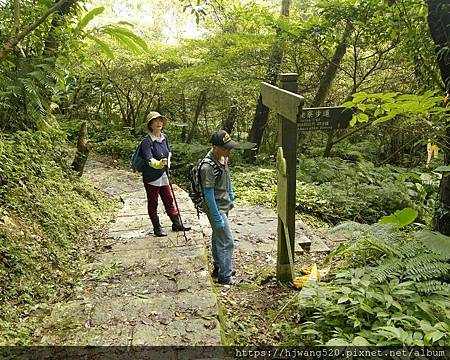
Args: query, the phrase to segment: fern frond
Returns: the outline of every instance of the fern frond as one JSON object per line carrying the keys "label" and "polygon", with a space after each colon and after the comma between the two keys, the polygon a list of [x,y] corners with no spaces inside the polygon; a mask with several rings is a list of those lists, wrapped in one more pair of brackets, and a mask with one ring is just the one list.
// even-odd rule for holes
{"label": "fern frond", "polygon": [[42,85],[46,88],[50,90],[53,86],[53,84],[49,77],[50,76],[46,73],[38,70],[35,70],[29,73],[29,75],[30,75],[35,79]]}
{"label": "fern frond", "polygon": [[424,249],[422,245],[418,242],[412,239],[411,241],[408,241],[403,244],[398,249],[401,258],[410,258],[415,256],[418,254],[423,253]]}
{"label": "fern frond", "polygon": [[410,278],[416,281],[422,281],[429,280],[438,279],[448,274],[450,270],[450,264],[442,261],[438,260],[434,254],[424,253],[426,254],[420,254],[415,257],[409,259],[404,262],[405,266],[405,274]]}
{"label": "fern frond", "polygon": [[329,230],[329,233],[333,234],[336,233],[343,232],[347,232],[351,233],[357,231],[366,231],[370,226],[366,224],[363,224],[351,221],[347,221],[340,224],[336,226]]}
{"label": "fern frond", "polygon": [[427,294],[434,293],[441,293],[444,295],[448,295],[450,292],[450,284],[446,283],[436,280],[427,280],[429,281],[420,282],[416,283],[416,287],[419,292]]}
{"label": "fern frond", "polygon": [[377,266],[375,267],[372,266],[365,269],[365,272],[378,282],[380,283],[384,282],[393,277],[399,277],[402,272],[404,266],[402,262],[399,258],[395,257],[388,257]]}

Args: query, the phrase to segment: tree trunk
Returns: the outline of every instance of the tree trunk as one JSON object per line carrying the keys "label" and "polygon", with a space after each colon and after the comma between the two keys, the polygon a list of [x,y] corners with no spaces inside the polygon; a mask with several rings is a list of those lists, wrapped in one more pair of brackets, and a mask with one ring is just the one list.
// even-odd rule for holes
{"label": "tree trunk", "polygon": [[181,104],[182,110],[182,119],[183,125],[181,135],[181,139],[186,139],[187,135],[187,131],[188,121],[187,113],[186,100],[184,92],[182,92]]}
{"label": "tree trunk", "polygon": [[[439,192],[439,200],[438,207],[435,213],[434,218],[434,228],[438,231],[445,235],[450,236],[450,173],[446,172],[448,173],[444,173],[440,183]],[[446,144],[447,148],[445,151],[445,163],[447,166],[450,165],[450,156],[449,152],[450,140],[450,123],[447,121],[446,140]]]}
{"label": "tree trunk", "polygon": [[[329,63],[324,75],[321,80],[319,86],[318,90],[311,104],[311,107],[317,107],[322,106],[328,95],[332,85],[334,79],[336,75],[340,65],[346,53],[348,44],[348,39],[351,34],[353,29],[352,24],[348,22],[345,29],[344,34],[340,42],[336,48],[335,52],[332,58]],[[333,140],[334,138],[335,132],[334,128],[328,132],[327,137],[327,143],[324,152],[323,157],[327,158],[330,156],[332,148],[334,144]]]}
{"label": "tree trunk", "polygon": [[69,14],[77,0],[65,0],[64,2],[58,10],[52,20],[50,29],[47,36],[44,47],[43,53],[48,56],[54,55],[57,51],[58,45],[58,41],[57,37],[55,33],[57,28],[61,25],[66,15]]}
{"label": "tree trunk", "polygon": [[222,125],[222,128],[230,134],[231,134],[234,128],[236,122],[238,111],[237,103],[236,99],[232,99],[232,103],[228,114],[226,119],[225,120]]}
{"label": "tree trunk", "polygon": [[72,164],[72,167],[74,171],[78,172],[79,176],[81,177],[83,173],[85,164],[88,157],[89,152],[92,146],[92,145],[88,143],[87,134],[87,126],[86,122],[83,122],[80,127],[79,136],[78,134],[77,151],[75,157]]}
{"label": "tree trunk", "polygon": [[332,85],[334,79],[336,75],[340,65],[346,53],[348,44],[348,40],[353,30],[352,24],[348,22],[344,31],[343,37],[340,42],[337,46],[334,54],[332,58],[329,62],[328,66],[320,82],[318,90],[310,106],[313,107],[317,107],[322,106],[328,95]]}
{"label": "tree trunk", "polygon": [[[437,59],[442,79],[445,85],[445,88],[448,94],[450,89],[450,55],[443,50],[450,48],[450,5],[447,0],[428,0],[428,23],[431,36],[436,46]],[[450,175],[444,173],[440,183],[439,194],[439,200],[438,207],[435,213],[434,220],[434,228],[445,235],[450,236]],[[444,144],[443,148],[445,165],[450,165],[450,121],[447,114],[447,126],[444,138]]]}
{"label": "tree trunk", "polygon": [[16,36],[19,34],[20,28],[20,0],[14,0],[14,36]]}
{"label": "tree trunk", "polygon": [[198,120],[202,109],[206,100],[206,92],[204,89],[199,95],[195,112],[193,121],[192,126],[187,137],[185,141],[187,143],[191,143],[192,140],[194,135],[197,128]]}
{"label": "tree trunk", "polygon": [[13,31],[9,38],[5,41],[3,46],[0,50],[0,61],[4,60],[7,56],[10,51],[22,40],[32,32],[40,25],[45,22],[50,15],[57,10],[63,5],[66,0],[60,0],[55,4],[51,7],[42,15],[35,21],[29,25],[23,30],[17,34]]}
{"label": "tree trunk", "polygon": [[334,139],[335,129],[332,129],[328,131],[327,136],[327,141],[325,149],[323,155],[324,158],[328,158],[331,154],[331,151],[334,144],[335,144],[333,140]]}
{"label": "tree trunk", "polygon": [[[248,137],[248,142],[256,143],[256,147],[253,149],[245,150],[244,155],[245,161],[252,163],[255,159],[256,155],[259,150],[268,118],[269,110],[262,102],[262,97],[260,93],[257,103],[253,122]],[[281,38],[281,30],[278,30],[276,39],[272,49],[265,81],[275,85],[280,68],[282,63],[284,46],[284,42]],[[282,0],[281,9],[281,16],[289,17],[290,0]]]}

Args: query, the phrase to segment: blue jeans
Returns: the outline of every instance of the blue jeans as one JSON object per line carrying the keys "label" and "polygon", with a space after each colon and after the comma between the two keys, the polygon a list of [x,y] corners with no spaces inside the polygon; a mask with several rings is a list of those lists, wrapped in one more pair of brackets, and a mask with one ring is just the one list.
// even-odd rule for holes
{"label": "blue jeans", "polygon": [[213,227],[214,222],[209,213],[207,215],[212,228],[212,254],[214,266],[218,268],[218,281],[226,281],[230,279],[232,275],[232,259],[234,244],[233,236],[228,219],[228,212],[219,211],[224,221],[224,229],[217,229]]}

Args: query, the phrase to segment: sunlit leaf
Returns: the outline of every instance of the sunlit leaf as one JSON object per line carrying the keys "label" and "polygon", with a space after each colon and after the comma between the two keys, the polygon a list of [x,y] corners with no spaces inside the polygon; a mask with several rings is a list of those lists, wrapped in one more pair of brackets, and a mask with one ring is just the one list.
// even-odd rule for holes
{"label": "sunlit leaf", "polygon": [[82,20],[78,23],[77,28],[77,29],[81,30],[82,29],[96,16],[102,13],[105,9],[106,8],[102,6],[93,9],[84,16]]}
{"label": "sunlit leaf", "polygon": [[406,209],[396,211],[395,213],[387,216],[382,217],[379,221],[379,223],[384,224],[394,224],[398,227],[401,228],[412,223],[416,218],[418,214],[417,210],[410,208],[404,208]]}

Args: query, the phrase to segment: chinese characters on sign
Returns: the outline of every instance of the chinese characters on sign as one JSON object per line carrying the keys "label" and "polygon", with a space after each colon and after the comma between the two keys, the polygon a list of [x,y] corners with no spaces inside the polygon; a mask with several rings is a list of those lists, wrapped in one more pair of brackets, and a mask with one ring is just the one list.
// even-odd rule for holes
{"label": "chinese characters on sign", "polygon": [[338,107],[304,108],[298,116],[297,123],[299,131],[324,130],[339,129],[343,129],[347,128],[352,117],[352,110],[344,107],[336,106]]}

